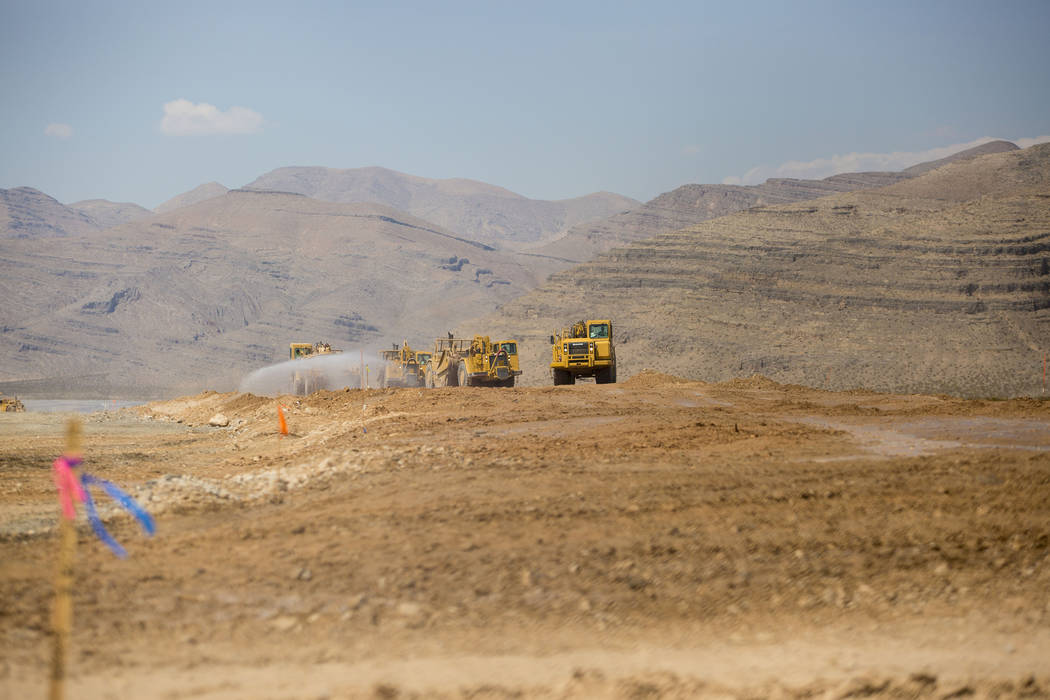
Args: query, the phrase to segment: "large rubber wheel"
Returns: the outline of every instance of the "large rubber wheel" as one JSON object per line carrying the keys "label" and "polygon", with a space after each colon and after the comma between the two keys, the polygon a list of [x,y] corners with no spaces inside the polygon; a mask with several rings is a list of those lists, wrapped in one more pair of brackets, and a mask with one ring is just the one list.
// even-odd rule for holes
{"label": "large rubber wheel", "polygon": [[568,378],[569,374],[567,370],[555,368],[553,371],[553,383],[555,386],[562,385],[569,383]]}
{"label": "large rubber wheel", "polygon": [[499,386],[506,388],[513,388],[515,384],[515,376],[511,376],[501,382]]}
{"label": "large rubber wheel", "polygon": [[470,381],[467,375],[467,370],[464,361],[459,361],[457,369],[457,382],[458,386],[470,386]]}
{"label": "large rubber wheel", "polygon": [[596,374],[595,379],[596,384],[604,384],[614,382],[614,377],[613,372],[611,367],[601,368]]}

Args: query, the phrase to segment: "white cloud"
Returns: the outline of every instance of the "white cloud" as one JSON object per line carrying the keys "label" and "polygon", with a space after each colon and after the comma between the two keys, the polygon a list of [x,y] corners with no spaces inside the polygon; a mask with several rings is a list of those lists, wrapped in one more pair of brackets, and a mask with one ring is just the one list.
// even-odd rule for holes
{"label": "white cloud", "polygon": [[45,135],[62,139],[67,139],[71,137],[73,133],[73,129],[70,125],[61,123],[53,123],[46,126],[44,130]]}
{"label": "white cloud", "polygon": [[196,104],[184,99],[178,99],[164,104],[164,115],[160,127],[162,132],[168,135],[241,134],[258,133],[262,131],[263,116],[249,108],[234,106],[223,112],[213,105],[204,102]]}
{"label": "white cloud", "polygon": [[[759,184],[770,178],[822,179],[840,173],[871,171],[899,171],[919,163],[941,159],[961,151],[989,142],[1003,139],[984,137],[971,141],[917,152],[857,153],[839,154],[806,162],[790,161],[777,165],[764,165],[756,166],[740,176],[730,176],[723,179],[723,184]],[[1050,135],[1030,138],[1006,139],[1023,148],[1050,141]]]}

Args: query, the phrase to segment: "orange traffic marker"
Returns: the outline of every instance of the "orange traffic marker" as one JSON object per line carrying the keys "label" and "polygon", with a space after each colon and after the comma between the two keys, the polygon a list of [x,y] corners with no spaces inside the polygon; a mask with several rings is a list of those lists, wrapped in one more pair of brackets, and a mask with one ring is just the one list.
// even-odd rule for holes
{"label": "orange traffic marker", "polygon": [[281,435],[288,435],[288,430],[285,418],[283,412],[283,408],[279,403],[278,407],[279,429]]}

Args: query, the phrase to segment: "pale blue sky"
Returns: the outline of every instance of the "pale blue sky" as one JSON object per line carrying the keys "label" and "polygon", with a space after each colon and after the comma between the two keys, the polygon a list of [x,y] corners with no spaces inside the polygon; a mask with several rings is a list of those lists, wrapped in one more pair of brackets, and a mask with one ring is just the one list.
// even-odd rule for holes
{"label": "pale blue sky", "polygon": [[34,186],[66,203],[95,197],[153,206],[207,181],[238,187],[276,167],[305,164],[344,168],[378,165],[430,178],[463,177],[487,181],[533,198],[560,199],[605,189],[645,200],[689,182],[754,181],[774,174],[823,176],[843,167],[891,167],[984,137],[1037,139],[1050,133],[1050,2],[514,2],[176,2],[0,2],[0,187]]}

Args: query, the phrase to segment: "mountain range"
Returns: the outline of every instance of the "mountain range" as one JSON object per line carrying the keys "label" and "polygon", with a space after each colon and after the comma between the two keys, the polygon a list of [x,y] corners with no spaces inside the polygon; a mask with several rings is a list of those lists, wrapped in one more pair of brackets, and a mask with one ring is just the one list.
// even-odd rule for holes
{"label": "mountain range", "polygon": [[638,206],[640,202],[617,194],[602,192],[560,201],[532,200],[500,187],[467,179],[432,179],[409,175],[378,167],[342,170],[318,167],[287,167],[274,170],[249,183],[245,188],[293,192],[321,200],[347,203],[358,202],[380,203],[429,221],[466,237],[497,247],[510,247],[547,240],[563,234],[574,225]]}
{"label": "mountain range", "polygon": [[52,379],[70,392],[108,387],[109,393],[191,391],[203,386],[231,387],[246,371],[287,357],[288,342],[326,340],[340,348],[378,348],[393,338],[432,338],[465,317],[481,314],[539,284],[534,270],[517,260],[534,261],[457,235],[399,211],[373,204],[337,204],[288,193],[235,190],[193,205],[98,232],[58,234],[3,241],[3,287],[9,302],[0,313],[0,341],[4,379]]}
{"label": "mountain range", "polygon": [[663,232],[675,230],[757,206],[782,204],[813,199],[839,193],[884,186],[912,178],[951,163],[996,153],[1018,150],[1016,145],[1006,141],[993,141],[957,153],[939,160],[922,163],[898,172],[865,172],[838,174],[821,180],[775,178],[758,185],[730,185],[688,184],[661,195],[639,207],[603,219],[577,224],[560,238],[528,249],[534,252],[579,263],[589,260],[599,253],[614,247],[645,239]]}
{"label": "mountain range", "polygon": [[[0,286],[8,302],[0,313],[0,387],[4,393],[138,395],[232,387],[247,371],[283,358],[291,341],[327,340],[338,347],[375,349],[403,339],[425,347],[447,330],[493,333],[522,339],[527,383],[545,383],[546,334],[579,316],[608,315],[616,320],[625,373],[652,366],[702,380],[760,372],[788,381],[882,388],[1015,393],[1029,385],[998,372],[981,379],[984,358],[962,374],[946,371],[929,348],[922,361],[886,354],[909,372],[883,372],[857,334],[861,327],[913,353],[925,346],[908,335],[930,327],[979,347],[992,343],[1009,367],[1025,365],[1044,332],[1045,285],[1037,258],[1018,261],[983,240],[982,227],[1005,241],[1032,239],[1036,257],[1045,249],[1036,227],[1046,203],[1016,183],[1041,180],[1042,151],[997,142],[898,173],[855,173],[819,180],[771,180],[758,186],[686,185],[642,205],[607,192],[559,202],[536,202],[491,185],[467,180],[430,180],[383,169],[280,168],[234,191],[210,182],[149,210],[95,199],[66,206],[30,187],[0,190]],[[908,238],[916,231],[945,231],[945,216],[955,216],[980,260],[947,239],[920,245]],[[941,289],[925,263],[938,269],[960,256],[967,259]],[[988,189],[984,170],[996,171],[1013,189]],[[1024,211],[1021,224],[994,217],[1014,206]],[[970,175],[938,180],[950,168],[973,168]],[[886,269],[878,284],[857,270]],[[867,354],[861,369],[852,351],[862,346]],[[1006,301],[991,293],[1009,287]],[[924,317],[934,307],[943,317]]]}
{"label": "mountain range", "polygon": [[631,243],[554,275],[545,284],[475,323],[503,336],[513,331],[530,354],[522,359],[528,376],[545,378],[547,335],[579,317],[614,319],[621,373],[628,376],[646,367],[709,382],[760,374],[777,381],[818,387],[981,396],[1039,395],[1050,336],[1050,143],[1021,150],[1011,149],[927,168],[889,185],[782,205],[762,205]]}

